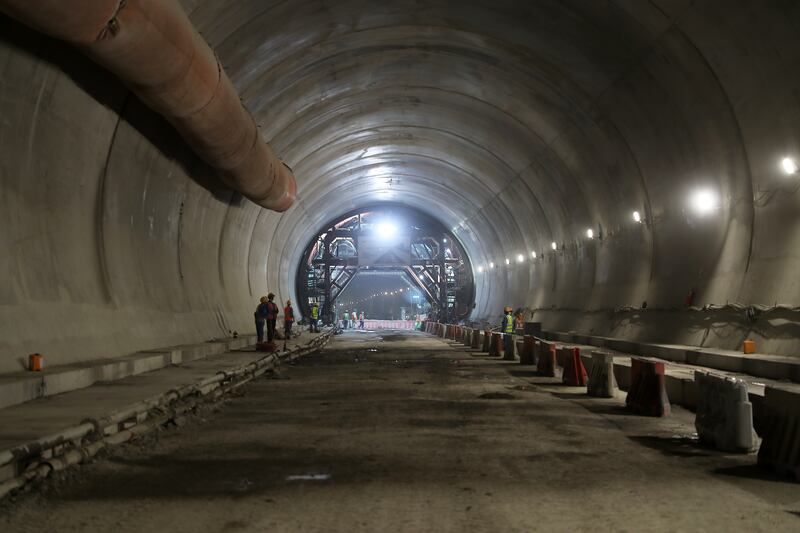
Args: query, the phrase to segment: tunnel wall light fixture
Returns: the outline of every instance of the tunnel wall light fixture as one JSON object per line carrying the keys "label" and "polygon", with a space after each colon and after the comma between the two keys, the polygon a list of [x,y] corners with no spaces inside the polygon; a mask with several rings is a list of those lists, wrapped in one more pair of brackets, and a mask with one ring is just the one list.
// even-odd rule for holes
{"label": "tunnel wall light fixture", "polygon": [[489,264],[489,268],[492,269],[496,268],[495,267],[495,263],[494,262],[490,262]]}
{"label": "tunnel wall light fixture", "polygon": [[589,240],[593,240],[595,235],[594,234],[594,230],[590,228],[586,230],[586,235]]}
{"label": "tunnel wall light fixture", "polygon": [[517,262],[520,263],[524,262],[525,258],[523,254],[519,254],[517,257]]}
{"label": "tunnel wall light fixture", "polygon": [[531,251],[531,257],[532,259],[536,259],[537,257],[537,253],[535,251]]}
{"label": "tunnel wall light fixture", "polygon": [[689,199],[689,203],[693,211],[700,216],[705,216],[710,214],[719,208],[719,199],[717,193],[713,190],[709,188],[701,188],[692,192]]}
{"label": "tunnel wall light fixture", "polygon": [[639,211],[633,211],[632,216],[634,222],[638,223],[642,223],[642,219],[641,215]]}
{"label": "tunnel wall light fixture", "polygon": [[791,157],[786,157],[782,159],[781,164],[782,170],[788,175],[795,175],[800,171],[800,167],[795,159]]}
{"label": "tunnel wall light fixture", "polygon": [[556,251],[558,248],[558,246],[556,242],[552,242],[551,245],[552,250]]}
{"label": "tunnel wall light fixture", "polygon": [[505,260],[505,264],[508,265],[510,265],[511,262],[510,259],[506,258]]}

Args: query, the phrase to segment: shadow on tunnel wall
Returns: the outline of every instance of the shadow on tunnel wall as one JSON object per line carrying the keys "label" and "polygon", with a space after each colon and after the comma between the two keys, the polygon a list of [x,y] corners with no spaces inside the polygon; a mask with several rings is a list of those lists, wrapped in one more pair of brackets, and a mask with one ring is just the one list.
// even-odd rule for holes
{"label": "shadow on tunnel wall", "polygon": [[[153,145],[164,157],[177,163],[188,177],[208,192],[218,201],[236,206],[244,204],[246,200],[238,193],[227,188],[217,177],[215,170],[194,154],[178,133],[163,117],[146,106],[117,78],[97,65],[73,46],[39,33],[0,13],[0,44],[14,48],[33,58],[46,62],[59,69],[84,91],[100,104],[113,111]],[[113,150],[113,144],[108,150]]]}

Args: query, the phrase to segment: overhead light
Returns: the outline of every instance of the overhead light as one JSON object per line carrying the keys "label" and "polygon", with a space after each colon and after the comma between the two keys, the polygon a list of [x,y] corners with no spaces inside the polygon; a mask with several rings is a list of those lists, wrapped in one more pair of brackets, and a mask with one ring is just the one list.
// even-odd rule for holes
{"label": "overhead light", "polygon": [[535,251],[531,251],[531,257],[534,259],[538,258],[537,257],[537,255]]}
{"label": "overhead light", "polygon": [[447,238],[445,238],[443,239],[443,243],[447,244],[446,243],[448,242]]}
{"label": "overhead light", "polygon": [[556,242],[552,242],[551,245],[551,247],[554,251],[557,250],[558,247]]}
{"label": "overhead light", "polygon": [[690,205],[695,212],[700,215],[708,215],[719,207],[718,197],[714,191],[710,189],[698,189],[691,194],[690,201]]}
{"label": "overhead light", "polygon": [[482,267],[478,267],[478,271],[479,273],[483,273],[484,272],[484,268],[481,266]]}
{"label": "overhead light", "polygon": [[594,233],[593,229],[589,228],[588,230],[587,228],[586,234],[588,239],[594,239]]}
{"label": "overhead light", "polygon": [[800,169],[796,160],[790,157],[786,157],[782,160],[781,165],[783,170],[786,174],[791,175],[797,174]]}
{"label": "overhead light", "polygon": [[641,216],[639,212],[637,211],[633,211],[632,215],[633,219],[636,223],[641,223]]}
{"label": "overhead light", "polygon": [[397,233],[398,229],[396,225],[392,223],[388,222],[379,222],[375,227],[376,232],[382,237],[387,238],[393,237]]}
{"label": "overhead light", "polygon": [[506,258],[505,260],[505,264],[508,265],[510,265],[510,259]]}
{"label": "overhead light", "polygon": [[491,270],[495,268],[495,266],[494,262],[490,262],[489,266]]}
{"label": "overhead light", "polygon": [[524,255],[520,254],[517,257],[517,262],[522,263],[525,259]]}

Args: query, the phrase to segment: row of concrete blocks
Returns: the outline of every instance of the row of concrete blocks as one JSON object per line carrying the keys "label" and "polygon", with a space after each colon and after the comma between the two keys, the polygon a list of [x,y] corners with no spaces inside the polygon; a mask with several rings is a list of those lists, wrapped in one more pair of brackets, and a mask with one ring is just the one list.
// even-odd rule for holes
{"label": "row of concrete blocks", "polygon": [[[779,387],[767,386],[760,411],[759,424],[755,423],[753,405],[744,381],[704,371],[695,371],[693,380],[672,379],[666,374],[664,362],[644,357],[630,357],[630,366],[615,362],[613,354],[596,351],[589,357],[582,356],[578,347],[562,346],[526,335],[522,341],[515,341],[514,346],[523,365],[536,365],[539,375],[555,377],[558,365],[562,367],[562,381],[567,385],[586,386],[588,395],[612,398],[618,382],[627,390],[626,405],[637,413],[654,416],[667,416],[670,412],[669,391],[679,380],[679,403],[696,410],[696,426],[700,440],[723,451],[734,452],[751,452],[758,448],[758,463],[800,479],[800,394]],[[502,355],[502,334],[450,325],[437,325],[425,330],[487,352],[492,356]],[[759,428],[764,440],[760,446],[755,427]],[[684,392],[691,389],[690,402]],[[505,354],[507,359],[514,359],[514,354]]]}
{"label": "row of concrete blocks", "polygon": [[424,329],[425,332],[435,335],[441,338],[461,343],[468,347],[488,352],[492,356],[504,356],[505,360],[516,360],[515,350],[512,343],[512,350],[505,350],[503,340],[505,336],[501,333],[488,330],[483,330],[457,325],[426,322]]}
{"label": "row of concrete blocks", "polygon": [[39,372],[17,372],[0,376],[0,408],[16,405],[39,398],[63,393],[88,387],[98,382],[113,381],[163,368],[213,356],[252,345],[256,340],[255,336],[246,335],[234,338],[224,339],[198,344],[177,346],[140,352],[119,358],[98,360],[56,367]]}
{"label": "row of concrete blocks", "polygon": [[[763,440],[759,447],[759,439],[755,429],[753,409],[745,381],[699,370],[694,372],[695,406],[696,412],[695,425],[701,441],[722,451],[748,453],[758,449],[758,464],[800,479],[800,394],[777,387],[766,387],[760,427]],[[669,403],[665,363],[652,358],[632,357],[628,376],[626,404],[631,409],[642,414],[665,416],[669,414]],[[579,386],[574,375],[586,374],[579,348],[566,346],[559,348],[554,343],[528,338],[523,344],[523,362],[529,362],[528,351],[530,346],[538,369],[548,369],[558,363],[564,368],[562,381]],[[614,355],[603,352],[593,352],[587,360],[590,369],[587,387],[587,394],[612,398],[619,366],[615,365]],[[572,369],[577,366],[582,367],[576,373]]]}

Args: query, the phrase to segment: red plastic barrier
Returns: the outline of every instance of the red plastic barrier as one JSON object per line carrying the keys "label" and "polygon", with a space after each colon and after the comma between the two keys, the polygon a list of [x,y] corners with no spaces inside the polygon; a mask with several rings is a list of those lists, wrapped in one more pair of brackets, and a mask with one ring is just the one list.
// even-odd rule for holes
{"label": "red plastic barrier", "polygon": [[587,372],[582,362],[580,355],[580,349],[576,347],[561,347],[564,368],[562,376],[562,382],[567,385],[572,386],[586,386],[588,378]]}
{"label": "red plastic barrier", "polygon": [[490,352],[491,346],[491,335],[492,335],[490,331],[486,330],[483,334],[482,341],[482,347],[481,351],[486,352]]}
{"label": "red plastic barrier", "polygon": [[261,342],[256,344],[256,351],[272,353],[277,351],[277,347],[274,342]]}
{"label": "red plastic barrier", "polygon": [[471,348],[476,350],[480,348],[481,340],[481,330],[477,329],[472,330],[471,344]]}
{"label": "red plastic barrier", "polygon": [[650,359],[631,357],[630,387],[626,399],[626,404],[629,409],[639,414],[658,417],[669,416],[671,410],[665,383],[665,368],[664,363]]}
{"label": "red plastic barrier", "polygon": [[491,342],[489,354],[491,356],[503,356],[503,336],[501,333],[493,332],[491,338]]}
{"label": "red plastic barrier", "polygon": [[520,364],[529,366],[535,364],[535,338],[530,335],[526,335],[523,339],[522,348],[520,351]]}
{"label": "red plastic barrier", "polygon": [[542,376],[551,377],[555,377],[556,373],[556,344],[542,341],[539,345],[539,353],[537,359],[537,373]]}

